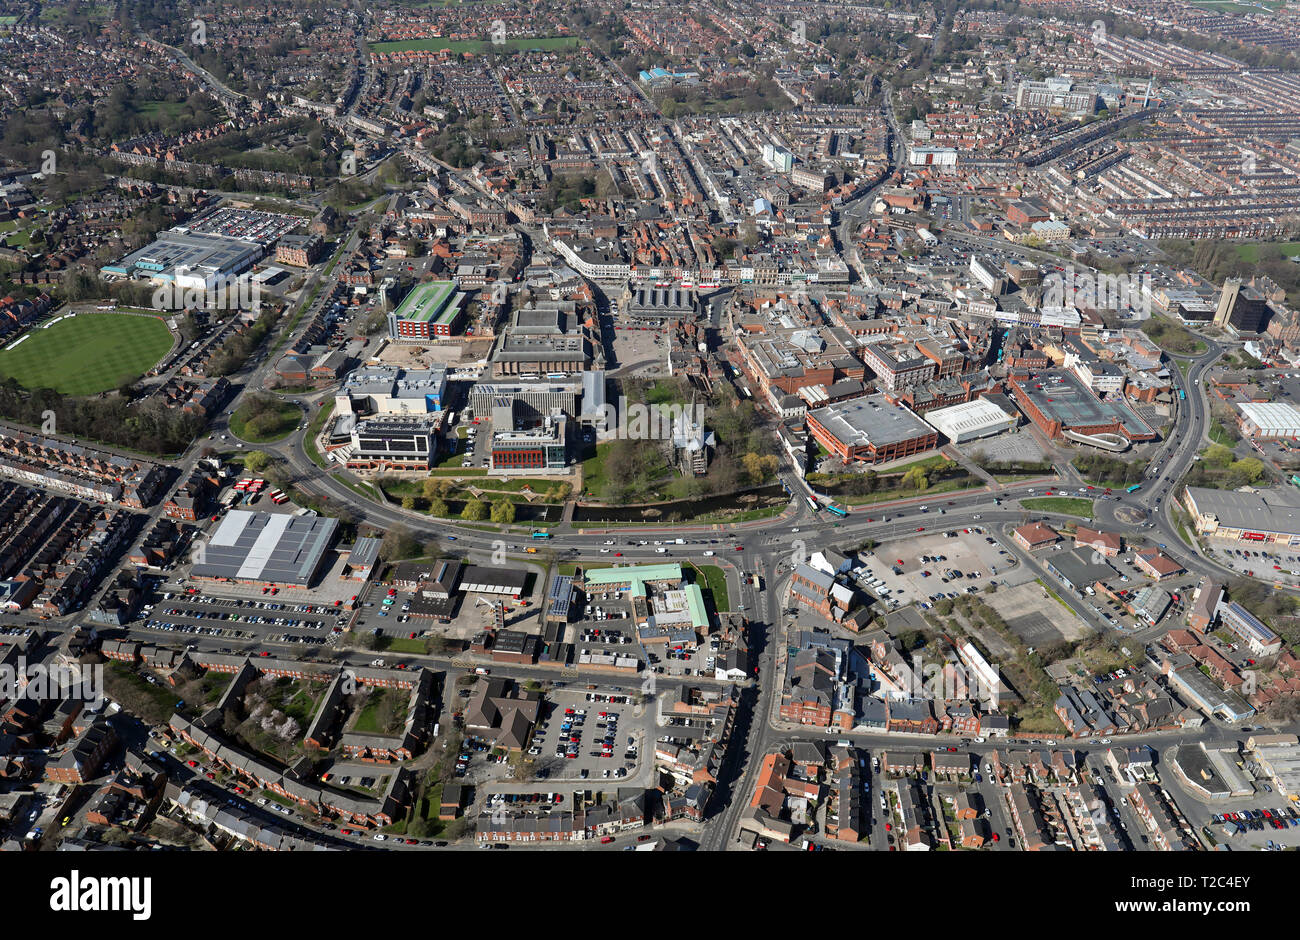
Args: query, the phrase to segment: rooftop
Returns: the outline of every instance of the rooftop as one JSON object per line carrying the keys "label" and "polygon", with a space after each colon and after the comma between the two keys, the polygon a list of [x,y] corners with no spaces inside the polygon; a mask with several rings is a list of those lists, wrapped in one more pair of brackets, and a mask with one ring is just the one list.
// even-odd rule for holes
{"label": "rooftop", "polygon": [[873,395],[817,409],[809,413],[810,417],[848,446],[872,445],[877,446],[892,444],[935,433],[933,428],[903,405],[893,405],[882,395]]}
{"label": "rooftop", "polygon": [[333,540],[338,524],[336,519],[319,516],[310,517],[239,510],[231,510],[221,522],[204,547],[203,560],[193,566],[193,575],[200,577],[272,582],[307,586]]}

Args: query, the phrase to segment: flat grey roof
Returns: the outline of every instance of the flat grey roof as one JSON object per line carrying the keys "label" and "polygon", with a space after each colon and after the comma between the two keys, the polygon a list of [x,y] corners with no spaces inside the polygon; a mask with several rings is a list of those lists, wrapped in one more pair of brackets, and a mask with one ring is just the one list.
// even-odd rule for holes
{"label": "flat grey roof", "polygon": [[1136,437],[1148,437],[1154,435],[1152,428],[1124,403],[1116,399],[1101,400],[1082,384],[1072,372],[1056,369],[1050,369],[1039,373],[1035,378],[1019,383],[1024,392],[1044,415],[1060,420],[1065,429],[1108,424],[1116,420]]}
{"label": "flat grey roof", "polygon": [[312,517],[233,510],[227,514],[205,545],[203,562],[194,564],[193,575],[199,577],[261,581],[307,586],[334,538],[338,523],[336,519],[318,516]]}
{"label": "flat grey roof", "polygon": [[1049,568],[1053,569],[1066,579],[1077,589],[1098,581],[1104,581],[1116,576],[1117,572],[1108,563],[1092,560],[1092,549],[1077,548],[1059,553],[1049,553],[1050,557],[1046,559]]}
{"label": "flat grey roof", "polygon": [[1215,517],[1221,527],[1257,530],[1261,532],[1291,534],[1300,533],[1300,498],[1287,489],[1272,489],[1250,493],[1188,486],[1187,494],[1198,513]]}
{"label": "flat grey roof", "polygon": [[870,444],[878,446],[900,442],[936,433],[932,427],[904,406],[890,404],[883,395],[873,395],[839,403],[815,410],[809,414],[839,440],[850,446]]}
{"label": "flat grey roof", "polygon": [[360,537],[356,541],[349,555],[348,563],[354,567],[363,567],[373,565],[378,557],[378,553],[381,543],[380,539],[369,537]]}

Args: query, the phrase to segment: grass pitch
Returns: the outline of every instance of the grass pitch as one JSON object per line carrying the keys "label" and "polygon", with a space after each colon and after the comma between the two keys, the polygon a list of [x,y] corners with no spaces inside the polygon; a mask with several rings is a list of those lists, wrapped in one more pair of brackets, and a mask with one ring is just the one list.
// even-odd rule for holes
{"label": "grass pitch", "polygon": [[80,314],[60,320],[47,328],[35,327],[16,348],[0,350],[0,378],[12,377],[28,389],[51,388],[69,396],[86,396],[116,388],[124,381],[134,381],[155,365],[171,348],[174,338],[162,318],[124,314]]}

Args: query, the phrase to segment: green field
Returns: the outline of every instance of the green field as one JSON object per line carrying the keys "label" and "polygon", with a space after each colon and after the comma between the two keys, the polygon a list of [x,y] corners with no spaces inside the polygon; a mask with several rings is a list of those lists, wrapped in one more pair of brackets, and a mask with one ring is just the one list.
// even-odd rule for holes
{"label": "green field", "polygon": [[490,52],[541,50],[546,51],[576,47],[582,43],[578,37],[527,37],[508,40],[501,44],[495,44],[488,40],[448,40],[439,38],[371,43],[369,47],[374,53],[385,53],[415,51],[437,52],[445,49],[455,54],[468,52],[480,54]]}
{"label": "green field", "polygon": [[1024,509],[1078,516],[1090,520],[1093,516],[1093,500],[1073,497],[1043,497],[1039,498],[1022,499],[1020,503]]}
{"label": "green field", "polygon": [[[1246,263],[1254,264],[1259,262],[1261,243],[1247,243],[1236,246],[1236,250],[1239,258]],[[1300,254],[1300,242],[1280,242],[1274,243],[1285,257],[1293,257]]]}
{"label": "green field", "polygon": [[1275,12],[1284,5],[1283,0],[1261,0],[1261,2],[1241,3],[1230,0],[1192,0],[1190,5],[1200,8],[1227,14],[1258,14]]}
{"label": "green field", "polygon": [[302,419],[303,412],[295,403],[284,401],[266,402],[266,410],[254,410],[254,403],[246,401],[229,418],[229,429],[237,438],[250,443],[266,443],[281,439],[293,431]]}
{"label": "green field", "polygon": [[16,348],[0,351],[0,378],[12,377],[26,388],[52,388],[66,395],[85,396],[116,388],[124,382],[133,382],[151,368],[172,348],[172,334],[160,317],[111,314],[82,314],[62,320],[47,328],[34,328]]}

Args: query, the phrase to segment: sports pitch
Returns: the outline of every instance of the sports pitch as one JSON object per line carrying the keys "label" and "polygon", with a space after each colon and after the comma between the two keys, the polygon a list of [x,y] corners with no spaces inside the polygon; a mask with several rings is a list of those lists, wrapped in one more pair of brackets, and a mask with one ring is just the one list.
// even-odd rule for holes
{"label": "sports pitch", "polygon": [[27,389],[52,388],[65,395],[86,396],[115,388],[124,380],[134,381],[155,365],[171,348],[174,339],[162,318],[124,314],[81,314],[57,321],[46,328],[39,326],[29,331],[26,339],[13,349],[0,350],[0,378],[13,377]]}

